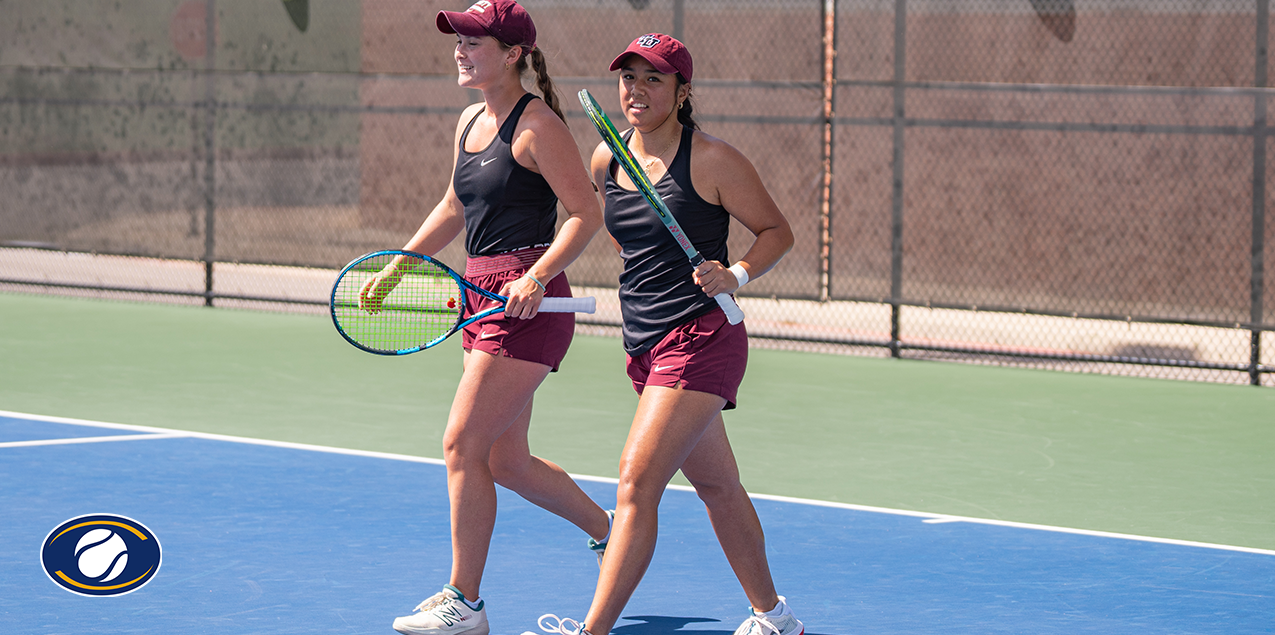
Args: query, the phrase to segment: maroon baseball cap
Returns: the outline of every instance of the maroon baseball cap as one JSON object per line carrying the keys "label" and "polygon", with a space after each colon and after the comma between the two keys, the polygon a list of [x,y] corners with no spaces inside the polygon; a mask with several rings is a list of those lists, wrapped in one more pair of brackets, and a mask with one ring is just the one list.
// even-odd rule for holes
{"label": "maroon baseball cap", "polygon": [[616,57],[609,67],[611,71],[618,70],[624,58],[631,54],[636,54],[647,60],[659,71],[666,74],[680,73],[683,79],[688,82],[692,81],[693,63],[690,53],[680,41],[668,35],[656,33],[650,33],[636,38],[623,53]]}
{"label": "maroon baseball cap", "polygon": [[510,46],[523,45],[534,49],[536,38],[536,32],[534,24],[528,13],[514,0],[479,0],[463,12],[441,11],[437,14],[436,21],[437,28],[444,33],[454,33],[466,36],[491,36]]}

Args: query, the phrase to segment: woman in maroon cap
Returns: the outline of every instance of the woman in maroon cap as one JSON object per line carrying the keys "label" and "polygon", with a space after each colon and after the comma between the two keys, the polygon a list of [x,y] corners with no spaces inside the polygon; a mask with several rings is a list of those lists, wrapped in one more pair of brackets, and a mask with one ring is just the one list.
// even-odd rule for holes
{"label": "woman in maroon cap", "polygon": [[[465,229],[467,257],[466,278],[482,287],[509,297],[504,313],[466,326],[463,333],[464,368],[444,433],[453,555],[450,579],[442,591],[421,602],[414,614],[394,620],[394,629],[410,635],[488,634],[488,622],[479,589],[497,512],[496,482],[582,528],[595,542],[605,542],[610,530],[610,515],[591,500],[559,466],[529,454],[528,435],[533,393],[550,372],[557,370],[573,337],[575,316],[569,313],[537,313],[544,296],[571,296],[564,269],[579,256],[602,223],[598,201],[575,142],[567,128],[528,13],[513,0],[480,0],[463,12],[440,11],[436,19],[438,30],[458,36],[455,51],[459,86],[482,91],[483,101],[467,108],[458,120],[453,148],[455,165],[449,189],[403,249],[432,256]],[[374,302],[389,292],[397,278],[393,263],[365,287],[362,294]],[[493,306],[491,302],[469,293],[465,317]],[[531,67],[542,99],[524,90],[520,78]],[[555,237],[558,202],[568,215]]]}
{"label": "woman in maroon cap", "polygon": [[[717,538],[750,603],[752,612],[736,631],[736,635],[802,635],[804,627],[776,592],[769,569],[762,526],[740,478],[721,412],[734,407],[747,359],[747,337],[744,324],[731,325],[713,297],[732,292],[772,268],[793,245],[793,234],[750,161],[728,143],[698,131],[691,103],[692,58],[681,41],[655,32],[636,39],[609,67],[619,71],[619,101],[629,125],[627,144],[691,242],[708,261],[693,269],[678,243],[618,165],[605,144],[599,144],[590,162],[594,181],[605,194],[605,224],[624,261],[620,284],[624,344],[628,357],[628,374],[641,398],[621,457],[614,523],[592,605],[584,621],[542,619],[562,633],[609,634],[649,565],[655,548],[660,497],[676,471],[681,470],[705,504]],[[728,268],[727,235],[732,217],[756,236],[748,251]]]}

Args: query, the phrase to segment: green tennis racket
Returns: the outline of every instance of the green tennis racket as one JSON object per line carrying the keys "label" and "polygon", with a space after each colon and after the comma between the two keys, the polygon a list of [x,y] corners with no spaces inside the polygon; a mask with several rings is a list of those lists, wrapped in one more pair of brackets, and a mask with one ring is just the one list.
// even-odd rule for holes
{"label": "green tennis racket", "polygon": [[[678,223],[662,199],[614,126],[598,104],[587,90],[581,90],[578,95],[582,106],[620,165],[636,185],[643,196],[684,251],[693,267],[697,267],[706,260],[686,236]],[[737,324],[744,319],[744,314],[732,296],[726,292],[713,297],[725,313],[730,324]]]}

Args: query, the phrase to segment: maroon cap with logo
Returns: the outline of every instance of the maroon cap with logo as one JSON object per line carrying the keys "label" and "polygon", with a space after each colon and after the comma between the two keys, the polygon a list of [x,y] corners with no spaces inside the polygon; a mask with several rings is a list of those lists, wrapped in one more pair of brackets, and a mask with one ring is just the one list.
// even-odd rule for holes
{"label": "maroon cap with logo", "polygon": [[437,28],[444,33],[455,33],[466,36],[492,36],[510,46],[523,45],[529,48],[535,48],[536,32],[534,24],[528,13],[515,0],[479,0],[463,12],[441,11],[437,14],[436,21]]}
{"label": "maroon cap with logo", "polygon": [[659,72],[667,74],[679,73],[686,82],[692,81],[693,63],[690,53],[680,41],[670,36],[657,33],[651,33],[636,38],[623,53],[616,57],[610,66],[610,70],[614,71],[619,69],[624,58],[631,54],[636,54],[650,62]]}

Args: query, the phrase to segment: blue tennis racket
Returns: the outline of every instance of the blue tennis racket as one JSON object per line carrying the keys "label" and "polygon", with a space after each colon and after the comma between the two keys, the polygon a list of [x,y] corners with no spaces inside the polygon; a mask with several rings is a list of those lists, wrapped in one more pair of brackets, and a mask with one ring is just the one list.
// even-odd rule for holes
{"label": "blue tennis racket", "polygon": [[[366,254],[348,264],[340,273],[333,287],[330,302],[330,312],[337,330],[348,342],[363,350],[380,355],[403,355],[431,348],[471,323],[503,311],[508,298],[476,286],[442,263],[422,254],[398,250],[388,250]],[[571,312],[594,313],[596,304],[594,297],[545,297],[539,308],[539,312]],[[465,289],[497,302],[496,306],[463,319],[466,307]]]}

